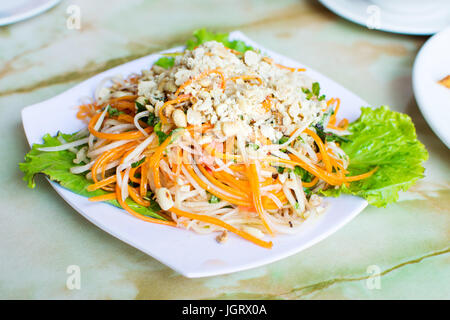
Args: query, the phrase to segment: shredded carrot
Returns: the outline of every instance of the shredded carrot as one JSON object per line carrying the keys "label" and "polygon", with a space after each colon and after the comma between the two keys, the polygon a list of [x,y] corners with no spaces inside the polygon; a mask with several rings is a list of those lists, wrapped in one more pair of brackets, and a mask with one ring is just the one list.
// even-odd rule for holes
{"label": "shredded carrot", "polygon": [[129,194],[132,199],[137,203],[141,205],[146,207],[150,206],[150,201],[144,199],[138,194],[137,190],[129,185],[128,186]]}
{"label": "shredded carrot", "polygon": [[233,81],[237,81],[235,80],[241,79],[245,81],[246,80],[256,80],[261,86],[263,83],[263,82],[260,77],[252,75],[240,75],[242,76],[237,76],[229,78],[228,80]]}
{"label": "shredded carrot", "polygon": [[235,164],[237,165],[230,165],[229,168],[233,171],[237,171],[239,172],[246,171],[246,169],[244,165],[240,164]]}
{"label": "shredded carrot", "polygon": [[[262,159],[263,160],[268,161],[272,163],[282,163],[294,166],[298,165],[315,176],[319,176],[323,180],[332,185],[339,185],[343,183],[343,181],[334,175],[314,165],[311,165],[303,161],[294,155],[292,154],[288,154],[293,160],[289,160],[272,156],[268,156]],[[229,158],[238,161],[242,161],[242,157],[238,155],[224,154],[208,146],[204,146],[205,150],[206,150],[211,154],[222,159]]]}
{"label": "shredded carrot", "polygon": [[92,202],[98,202],[112,200],[116,199],[116,193],[108,193],[103,195],[91,197],[88,200]]}
{"label": "shredded carrot", "polygon": [[156,189],[161,187],[161,185],[159,177],[159,163],[163,153],[165,149],[170,143],[172,138],[169,136],[161,145],[156,148],[154,153],[150,159],[149,161],[149,165],[152,169],[153,176]]}
{"label": "shredded carrot", "polygon": [[138,167],[132,168],[134,167],[130,168],[129,177],[130,181],[131,181],[135,183],[140,183],[140,178],[138,178],[135,176],[136,172],[138,169]]}
{"label": "shredded carrot", "polygon": [[140,214],[135,211],[128,206],[125,201],[122,200],[121,190],[118,184],[116,184],[116,196],[117,200],[123,209],[124,209],[133,216],[144,221],[159,224],[171,226],[176,226],[176,223],[172,221],[168,221],[149,217]]}
{"label": "shredded carrot", "polygon": [[232,175],[226,172],[222,171],[214,171],[213,174],[218,178],[223,180],[223,181],[247,194],[251,192],[250,185],[248,181],[243,181],[238,179]]}
{"label": "shredded carrot", "polygon": [[164,103],[159,110],[159,116],[163,124],[167,124],[168,122],[168,120],[164,114],[163,110],[169,105],[178,104],[185,101],[189,100],[191,96],[189,95],[180,95],[182,96],[178,96],[176,99],[170,100]]}
{"label": "shredded carrot", "polygon": [[294,161],[276,158],[279,162],[289,164],[296,166],[297,165],[315,176],[316,176],[327,182],[328,184],[333,185],[338,185],[342,184],[342,180],[337,177],[334,175],[312,164],[309,164],[303,161],[299,158],[296,156],[292,154],[289,155]]}
{"label": "shredded carrot", "polygon": [[113,175],[94,184],[90,185],[86,188],[88,192],[89,191],[94,191],[110,184],[116,182],[116,177],[117,176]]}
{"label": "shredded carrot", "polygon": [[147,186],[148,178],[147,176],[148,166],[147,162],[148,160],[146,157],[146,159],[142,165],[141,168],[141,173],[140,184],[139,189],[141,197],[142,197],[146,196],[147,192]]}
{"label": "shredded carrot", "polygon": [[202,165],[198,165],[197,167],[210,182],[219,188],[223,189],[227,192],[237,197],[240,197],[246,199],[248,198],[248,193],[243,192],[232,188],[224,184],[218,180],[214,178],[214,176],[209,173]]}
{"label": "shredded carrot", "polygon": [[77,118],[81,120],[91,117],[95,114],[97,107],[96,109],[96,104],[85,104],[85,105],[78,106],[79,110],[76,115]]}
{"label": "shredded carrot", "polygon": [[216,69],[212,69],[214,70],[209,70],[202,73],[196,77],[194,77],[188,80],[179,87],[175,93],[176,98],[180,93],[182,91],[189,85],[194,81],[196,81],[206,77],[207,76],[211,74],[218,74],[221,79],[221,86],[222,90],[225,90],[226,82],[225,78],[223,74],[220,70]]}
{"label": "shredded carrot", "polygon": [[[274,210],[279,209],[279,208],[275,202],[274,201],[274,200],[269,197],[265,196],[263,196],[262,199],[263,207],[267,210]],[[287,203],[287,199],[284,193],[282,191],[277,193],[271,193],[276,197],[278,198],[283,205]]]}
{"label": "shredded carrot", "polygon": [[113,149],[114,150],[110,150],[101,154],[94,163],[91,169],[92,178],[95,184],[96,183],[98,182],[97,176],[98,174],[98,170],[106,160],[114,154],[115,150]]}
{"label": "shredded carrot", "polygon": [[262,205],[260,185],[256,166],[254,163],[250,163],[247,169],[247,173],[252,191],[253,199],[253,203],[259,216],[262,221],[265,228],[272,237],[274,234],[267,222],[264,209]]}
{"label": "shredded carrot", "polygon": [[307,128],[303,131],[312,137],[318,146],[321,154],[322,154],[322,160],[324,163],[327,171],[331,173],[332,171],[331,163],[326,148],[324,144],[318,135],[314,132],[308,128]]}
{"label": "shredded carrot", "polygon": [[126,95],[128,96],[123,96],[115,98],[113,98],[105,102],[104,105],[111,104],[113,104],[117,102],[122,101],[130,100],[134,101],[139,97],[136,95]]}
{"label": "shredded carrot", "polygon": [[329,127],[330,125],[334,126],[336,122],[336,116],[339,110],[340,106],[340,99],[338,98],[333,98],[329,100],[327,104],[329,106],[335,102],[337,103],[335,109],[333,113],[330,117],[328,124]]}
{"label": "shredded carrot", "polygon": [[262,60],[270,64],[277,66],[279,68],[288,70],[292,72],[299,72],[306,71],[306,69],[304,68],[294,68],[285,66],[280,64],[274,63],[273,59],[267,57],[263,57]]}
{"label": "shredded carrot", "polygon": [[235,233],[243,238],[252,242],[262,247],[267,248],[272,248],[272,242],[267,242],[260,239],[248,233],[236,228],[231,225],[226,223],[219,219],[205,215],[195,214],[184,211],[174,207],[168,210],[172,212],[176,215],[208,223],[216,225],[226,229],[231,232]]}
{"label": "shredded carrot", "polygon": [[218,190],[214,188],[212,188],[199,177],[198,176],[190,165],[186,165],[188,162],[186,157],[186,153],[184,151],[184,163],[186,164],[182,164],[192,178],[204,189],[221,199],[237,205],[249,206],[251,205],[250,201],[244,199],[240,197],[232,197],[225,194],[220,190]]}
{"label": "shredded carrot", "polygon": [[124,110],[129,110],[132,112],[133,112],[137,109],[136,108],[135,102],[127,101],[118,101],[112,104],[111,105],[111,106],[121,111]]}
{"label": "shredded carrot", "polygon": [[366,173],[354,176],[345,177],[345,181],[348,182],[361,180],[369,177],[375,173],[378,169],[378,167],[375,167],[375,168]]}
{"label": "shredded carrot", "polygon": [[224,48],[236,55],[243,55],[243,53],[233,49],[226,47]]}
{"label": "shredded carrot", "polygon": [[339,122],[338,127],[343,128],[341,129],[346,130],[348,128],[349,124],[349,120],[345,118],[343,119]]}
{"label": "shredded carrot", "polygon": [[302,180],[302,186],[308,188],[312,187],[316,185],[318,181],[319,180],[317,176],[316,177],[315,176],[311,182],[303,182]]}
{"label": "shredded carrot", "polygon": [[268,112],[270,111],[272,103],[272,98],[269,96],[268,95],[264,101],[263,100],[262,106],[265,111]]}

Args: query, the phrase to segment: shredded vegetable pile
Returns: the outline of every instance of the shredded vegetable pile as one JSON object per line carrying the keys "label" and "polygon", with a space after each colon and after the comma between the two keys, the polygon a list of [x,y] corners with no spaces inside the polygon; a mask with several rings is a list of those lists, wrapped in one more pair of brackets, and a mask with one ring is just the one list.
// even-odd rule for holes
{"label": "shredded vegetable pile", "polygon": [[[421,164],[428,157],[424,147],[417,139],[410,119],[385,107],[377,109],[363,108],[361,118],[353,123],[339,117],[340,101],[338,97],[328,98],[320,92],[320,85],[308,77],[305,70],[279,64],[240,41],[229,41],[227,34],[213,34],[200,29],[183,52],[165,55],[150,68],[125,79],[111,77],[100,84],[92,101],[80,107],[77,117],[87,122],[87,129],[71,135],[45,136],[43,145],[35,145],[21,167],[30,186],[34,186],[33,178],[36,173],[44,173],[64,186],[86,196],[92,201],[108,201],[122,208],[135,217],[148,222],[189,229],[199,233],[219,232],[217,240],[224,243],[230,231],[264,248],[272,248],[272,242],[265,239],[267,235],[296,233],[307,223],[325,211],[326,204],[320,195],[355,194],[366,198],[374,205],[382,206],[397,199],[399,190],[405,190],[424,174]],[[64,166],[49,163],[55,158],[64,158]],[[403,172],[392,174],[393,167]],[[76,183],[69,178],[77,176]],[[408,160],[400,160],[409,155]]]}

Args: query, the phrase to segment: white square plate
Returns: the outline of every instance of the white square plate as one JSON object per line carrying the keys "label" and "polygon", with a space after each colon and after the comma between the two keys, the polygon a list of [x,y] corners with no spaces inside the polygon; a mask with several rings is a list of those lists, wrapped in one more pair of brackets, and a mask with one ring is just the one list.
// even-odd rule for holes
{"label": "white square plate", "polygon": [[[147,223],[132,217],[123,210],[104,203],[91,203],[87,198],[77,195],[55,183],[50,182],[54,189],[75,209],[90,221],[107,232],[153,257],[186,277],[203,277],[224,274],[254,268],[290,256],[307,248],[327,237],[346,224],[367,206],[367,202],[363,199],[351,196],[342,196],[338,198],[327,198],[328,210],[312,223],[306,223],[300,234],[293,235],[279,235],[272,239],[273,249],[264,249],[234,235],[224,244],[218,244],[215,240],[216,235],[199,235],[191,231]],[[54,135],[59,131],[70,133],[83,129],[86,125],[75,117],[81,97],[92,96],[98,83],[105,77],[119,74],[126,75],[150,67],[161,55],[153,54],[116,67],[93,77],[57,96],[46,101],[26,107],[22,111],[23,126],[29,143],[42,143],[42,137],[47,133]],[[351,122],[360,116],[360,107],[368,104],[340,85],[308,67],[266,49],[255,43],[239,32],[232,32],[229,38],[242,40],[273,58],[276,62],[293,67],[306,67],[308,75],[320,83],[324,93],[329,97],[340,97],[342,104],[341,116],[347,117]],[[168,51],[181,51],[182,46]]]}
{"label": "white square plate", "polygon": [[450,126],[448,125],[450,121],[450,89],[437,82],[450,74],[450,26],[429,39],[420,50],[416,58],[413,68],[412,79],[415,98],[424,117],[437,136],[443,141],[448,148],[450,148]]}

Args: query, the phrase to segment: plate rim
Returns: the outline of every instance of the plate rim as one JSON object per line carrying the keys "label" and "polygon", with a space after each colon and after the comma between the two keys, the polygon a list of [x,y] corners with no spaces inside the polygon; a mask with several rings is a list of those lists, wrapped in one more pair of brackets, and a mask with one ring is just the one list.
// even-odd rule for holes
{"label": "plate rim", "polygon": [[412,72],[412,83],[414,95],[418,107],[425,119],[427,123],[432,130],[439,139],[450,149],[450,130],[448,129],[446,130],[440,126],[436,124],[435,117],[435,111],[431,108],[427,108],[429,102],[425,96],[422,92],[421,87],[422,79],[419,74],[419,70],[421,66],[425,61],[427,52],[433,45],[441,39],[439,38],[446,36],[450,39],[450,26],[433,35],[433,36],[428,39],[420,49],[414,61]]}
{"label": "plate rim", "polygon": [[29,19],[47,11],[55,6],[61,2],[61,0],[48,0],[47,2],[37,7],[25,12],[2,18],[0,18],[0,26],[5,26],[9,25]]}
{"label": "plate rim", "polygon": [[[352,198],[357,205],[352,212],[339,222],[335,224],[325,232],[321,232],[320,235],[300,246],[296,246],[290,249],[282,251],[275,256],[271,255],[254,263],[240,264],[229,266],[213,271],[199,271],[185,270],[176,265],[170,263],[166,261],[158,255],[128,238],[112,230],[106,225],[98,221],[86,213],[75,203],[64,195],[64,192],[86,199],[85,197],[80,196],[52,181],[47,178],[50,184],[61,197],[76,211],[97,227],[124,242],[143,252],[184,276],[190,278],[196,278],[222,275],[252,269],[258,267],[264,266],[300,252],[324,240],[350,222],[368,206],[368,202],[364,199],[353,196],[344,195],[343,198]],[[61,97],[72,91],[76,91],[89,81],[93,81],[93,78],[101,79],[105,73],[112,72],[116,69],[135,62],[141,60],[147,59],[152,56],[156,56],[161,53],[175,51],[184,47],[181,46],[151,54],[125,63],[110,69],[104,71],[87,79],[73,87],[55,96],[48,99],[23,108],[21,112],[22,118],[22,123],[28,143],[32,145],[32,141],[26,128],[27,114],[36,108],[40,108],[41,106]],[[239,31],[230,32],[230,39],[239,39],[245,41],[246,43],[262,50],[269,55],[277,55],[282,58],[299,64],[300,63],[288,57],[265,48],[252,40]],[[364,100],[332,79],[313,69],[309,68],[308,72],[318,74],[326,78],[331,82],[359,99],[364,105],[370,105]],[[117,209],[123,211],[122,209],[115,208],[111,206],[111,210]],[[101,204],[108,206],[110,204]]]}
{"label": "plate rim", "polygon": [[[349,0],[320,0],[318,1],[328,9],[337,15],[347,20],[357,24],[364,27],[367,27],[366,22],[363,17],[353,11],[354,12],[349,12],[348,8],[352,8],[352,6],[347,6],[341,5],[345,2],[348,4]],[[430,28],[410,28],[399,25],[389,23],[387,24],[382,24],[380,28],[374,29],[373,30],[388,32],[396,34],[415,35],[432,35],[439,32],[444,29],[428,27]],[[369,3],[368,0],[363,0]],[[373,2],[372,5],[376,5]]]}

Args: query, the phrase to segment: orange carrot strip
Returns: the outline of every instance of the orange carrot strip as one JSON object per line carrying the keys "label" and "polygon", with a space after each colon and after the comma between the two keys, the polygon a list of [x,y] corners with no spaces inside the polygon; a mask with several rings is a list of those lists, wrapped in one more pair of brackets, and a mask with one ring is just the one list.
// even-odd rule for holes
{"label": "orange carrot strip", "polygon": [[274,63],[273,59],[267,57],[263,57],[262,60],[268,63],[276,66],[282,69],[284,69],[288,70],[292,72],[299,72],[306,71],[306,69],[304,68],[294,68],[285,66],[280,64]]}
{"label": "orange carrot strip", "polygon": [[147,158],[146,159],[142,165],[141,168],[141,177],[139,189],[140,195],[142,197],[146,196],[147,192],[147,184],[148,180],[147,173],[148,169]]}
{"label": "orange carrot strip", "polygon": [[340,107],[340,99],[338,98],[332,98],[334,99],[330,99],[330,101],[333,100],[333,102],[337,102],[337,104],[335,108],[334,112],[330,117],[328,124],[329,125],[335,125],[336,120],[336,116]]}
{"label": "orange carrot strip", "polygon": [[216,196],[224,200],[237,205],[250,206],[251,204],[250,202],[241,198],[241,197],[237,198],[226,195],[219,190],[212,188],[201,179],[195,172],[191,167],[190,165],[185,165],[188,164],[188,162],[186,157],[186,153],[184,153],[184,161],[186,164],[182,164],[188,172],[191,177],[204,189]]}
{"label": "orange carrot strip", "polygon": [[243,55],[243,53],[233,49],[226,47],[224,48],[236,55]]}
{"label": "orange carrot strip", "polygon": [[175,96],[178,96],[182,90],[193,82],[201,79],[209,75],[210,74],[216,74],[220,76],[221,80],[221,87],[224,91],[226,83],[225,78],[222,72],[217,69],[212,69],[214,70],[209,70],[202,73],[196,77],[191,78],[184,83],[179,87],[175,93]]}
{"label": "orange carrot strip", "polygon": [[[273,210],[280,209],[272,199],[266,196],[263,196],[262,199],[263,207],[268,210]],[[274,194],[281,202],[284,206],[285,203],[287,203],[287,199],[283,192],[279,192]]]}
{"label": "orange carrot strip", "polygon": [[242,76],[237,76],[229,78],[227,79],[231,81],[236,81],[237,79],[241,79],[245,81],[246,80],[256,80],[261,86],[263,83],[263,82],[260,77],[253,75],[240,75]]}
{"label": "orange carrot strip", "polygon": [[354,176],[344,177],[345,181],[348,182],[360,180],[367,178],[374,174],[378,169],[378,167],[375,167],[375,168],[366,173]]}
{"label": "orange carrot strip", "polygon": [[312,187],[317,184],[318,180],[319,180],[317,176],[310,182],[303,182],[302,180],[302,186],[307,188]]}
{"label": "orange carrot strip", "polygon": [[114,108],[115,108],[119,110],[130,110],[131,112],[135,112],[136,109],[135,102],[127,101],[118,101],[111,104]]}
{"label": "orange carrot strip", "polygon": [[233,171],[235,171],[242,172],[246,170],[244,165],[230,165],[229,168]]}
{"label": "orange carrot strip", "polygon": [[166,117],[163,112],[164,109],[168,106],[173,104],[177,104],[188,100],[192,97],[189,95],[180,95],[182,96],[178,96],[176,99],[170,100],[164,103],[159,110],[159,116],[163,124],[167,124],[168,122],[167,118]]}
{"label": "orange carrot strip", "polygon": [[156,189],[161,187],[159,172],[159,163],[163,153],[165,149],[170,143],[172,138],[169,136],[161,145],[156,148],[154,153],[150,159],[149,161],[149,165],[152,169],[153,176]]}
{"label": "orange carrot strip", "polygon": [[126,202],[122,200],[121,190],[118,184],[116,184],[116,196],[117,200],[124,210],[125,210],[133,216],[144,221],[159,224],[171,226],[176,226],[176,224],[172,221],[167,221],[150,217],[144,216],[131,209]]}
{"label": "orange carrot strip", "polygon": [[229,185],[234,187],[240,190],[245,193],[249,194],[251,191],[250,186],[248,181],[244,181],[240,180],[228,173],[223,171],[215,171],[213,174],[220,179],[221,179],[228,183]]}
{"label": "orange carrot strip", "polygon": [[96,183],[98,182],[97,176],[98,174],[98,170],[106,160],[114,154],[115,150],[113,149],[111,150],[109,150],[101,154],[94,163],[91,169],[92,178],[95,184]]}
{"label": "orange carrot strip", "polygon": [[262,247],[267,248],[272,248],[272,242],[267,242],[253,236],[248,233],[236,228],[232,225],[228,224],[221,220],[216,218],[204,215],[190,213],[179,209],[174,207],[168,210],[179,216],[201,221],[219,226],[242,237],[243,238],[252,242]]}
{"label": "orange carrot strip", "polygon": [[255,163],[250,163],[247,169],[247,174],[249,179],[251,190],[252,188],[253,203],[260,218],[265,228],[272,237],[274,234],[267,222],[265,216],[265,212],[262,203],[261,197],[261,193],[259,179]]}
{"label": "orange carrot strip", "polygon": [[232,188],[222,183],[216,179],[215,180],[214,176],[209,173],[202,165],[198,165],[197,167],[210,182],[215,185],[219,188],[223,189],[229,193],[236,196],[236,197],[240,197],[246,199],[248,198],[248,194],[238,190]]}
{"label": "orange carrot strip", "polygon": [[[288,155],[292,158],[290,160],[269,156],[264,158],[264,160],[274,163],[282,163],[291,165],[295,166],[297,165],[301,167],[315,176],[319,176],[323,180],[332,185],[339,185],[343,183],[343,181],[334,175],[314,165],[309,164],[292,154]],[[223,159],[227,158],[229,159],[233,159],[237,161],[242,161],[242,156],[236,155],[224,154],[206,145],[204,147],[210,154]]]}
{"label": "orange carrot strip", "polygon": [[118,98],[113,98],[105,102],[104,105],[116,103],[115,102],[130,100],[134,101],[139,97],[136,95],[126,95],[128,96],[116,97]]}
{"label": "orange carrot strip", "polygon": [[116,193],[112,192],[114,193],[108,193],[103,195],[92,197],[91,196],[88,200],[92,202],[96,202],[112,200],[116,199]]}
{"label": "orange carrot strip", "polygon": [[130,181],[134,182],[135,183],[140,183],[140,178],[136,178],[135,176],[136,170],[137,172],[138,167],[134,167],[136,168],[131,168],[129,173],[129,177]]}
{"label": "orange carrot strip", "polygon": [[318,135],[314,132],[308,128],[307,128],[303,131],[305,132],[312,137],[318,146],[320,151],[322,155],[322,160],[324,163],[327,171],[330,173],[332,172],[332,168],[328,153],[327,154],[326,148],[324,144]]}
{"label": "orange carrot strip", "polygon": [[347,129],[345,128],[344,128],[330,124],[328,124],[327,127],[328,128],[340,131],[343,131]]}
{"label": "orange carrot strip", "polygon": [[315,176],[316,176],[327,182],[328,184],[333,185],[339,185],[343,183],[342,179],[340,179],[334,175],[314,165],[309,164],[305,162],[296,156],[292,154],[289,154],[292,160],[291,161],[283,159],[275,159],[282,163],[294,165],[294,166],[297,165],[304,169]]}
{"label": "orange carrot strip", "polygon": [[272,98],[269,96],[268,95],[264,101],[263,100],[262,106],[266,112],[269,112],[271,108],[272,102]]}
{"label": "orange carrot strip", "polygon": [[89,185],[86,189],[88,190],[86,191],[94,191],[110,184],[116,182],[116,177],[117,176],[113,175],[94,184]]}
{"label": "orange carrot strip", "polygon": [[349,120],[345,118],[343,119],[339,122],[338,127],[339,127],[345,130],[348,128],[349,124]]}
{"label": "orange carrot strip", "polygon": [[150,201],[144,199],[140,197],[140,196],[136,190],[136,189],[128,185],[129,194],[132,199],[137,203],[141,205],[146,207],[150,206]]}

